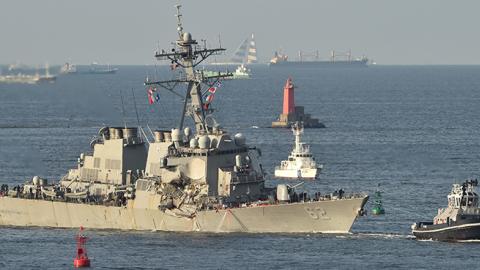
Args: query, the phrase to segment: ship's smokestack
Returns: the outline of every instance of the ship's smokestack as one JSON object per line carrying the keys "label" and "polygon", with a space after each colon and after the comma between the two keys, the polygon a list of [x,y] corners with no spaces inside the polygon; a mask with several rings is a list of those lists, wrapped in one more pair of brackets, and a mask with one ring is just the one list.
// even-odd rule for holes
{"label": "ship's smokestack", "polygon": [[295,111],[294,92],[294,87],[291,78],[288,78],[284,87],[284,93],[283,110],[283,114],[287,114],[294,113]]}

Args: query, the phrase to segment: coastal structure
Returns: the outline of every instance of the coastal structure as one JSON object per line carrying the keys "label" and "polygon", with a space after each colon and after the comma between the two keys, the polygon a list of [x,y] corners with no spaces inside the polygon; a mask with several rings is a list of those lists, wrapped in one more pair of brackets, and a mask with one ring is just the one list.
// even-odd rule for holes
{"label": "coastal structure", "polygon": [[[154,130],[154,140],[149,139],[141,129],[133,127],[103,127],[91,142],[93,154],[80,154],[76,168],[72,169],[57,183],[48,184],[46,180],[36,177],[22,185],[11,189],[3,187],[0,199],[0,225],[13,226],[80,227],[103,229],[222,232],[290,233],[298,232],[321,233],[348,233],[356,218],[364,213],[363,208],[369,196],[362,193],[352,193],[339,196],[310,196],[305,192],[297,193],[295,188],[282,184],[271,187],[266,184],[264,170],[260,161],[261,151],[256,147],[248,144],[244,134],[230,134],[220,126],[206,106],[205,97],[208,91],[202,91],[202,86],[210,87],[227,75],[206,76],[195,71],[197,66],[208,57],[225,50],[221,48],[212,49],[199,46],[190,33],[184,32],[179,5],[177,5],[177,24],[178,36],[173,49],[156,52],[155,57],[159,60],[167,60],[176,64],[182,71],[177,78],[164,81],[146,81],[145,85],[170,90],[179,84],[187,87],[183,93],[182,112],[177,126],[170,130]],[[186,117],[192,117],[192,126],[187,125]]]}
{"label": "coastal structure", "polygon": [[291,78],[288,78],[284,87],[283,92],[283,109],[277,121],[272,122],[272,128],[290,128],[294,123],[299,122],[303,122],[303,127],[308,128],[322,128],[326,127],[315,118],[312,118],[310,114],[304,114],[304,106],[295,106],[295,97],[294,85]]}

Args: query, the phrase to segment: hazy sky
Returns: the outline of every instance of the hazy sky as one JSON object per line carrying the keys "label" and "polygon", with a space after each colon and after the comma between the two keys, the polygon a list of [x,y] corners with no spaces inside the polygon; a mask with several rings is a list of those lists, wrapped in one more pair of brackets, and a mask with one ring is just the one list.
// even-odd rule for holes
{"label": "hazy sky", "polygon": [[[333,48],[340,51],[351,49],[353,55],[359,56],[364,54],[382,64],[480,64],[480,0],[453,1],[449,0],[298,0],[294,1],[276,0],[183,0],[184,27],[198,40],[205,38],[212,44],[218,44],[218,35],[221,35],[222,45],[228,49],[227,53],[232,53],[242,40],[254,32],[256,37],[258,53],[261,60],[268,60],[276,49],[281,48],[292,57],[300,50],[309,51],[319,50],[321,56],[327,57]],[[30,64],[60,64],[68,60],[79,65],[94,62],[118,64],[154,64],[153,52],[157,46],[168,49],[172,40],[176,38],[175,30],[176,26],[174,5],[178,1],[170,0],[0,0],[0,22],[1,28],[0,63],[20,62]]]}

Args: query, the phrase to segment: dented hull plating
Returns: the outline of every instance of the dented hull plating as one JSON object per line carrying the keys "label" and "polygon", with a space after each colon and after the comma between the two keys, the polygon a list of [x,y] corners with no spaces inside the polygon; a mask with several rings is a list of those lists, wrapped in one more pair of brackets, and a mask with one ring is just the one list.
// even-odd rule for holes
{"label": "dented hull plating", "polygon": [[130,207],[118,207],[36,200],[5,197],[0,197],[0,226],[33,226],[63,228],[77,228],[81,226],[94,229],[144,230],[155,231],[177,231],[188,232],[192,231],[207,232],[234,232],[269,233],[348,233],[360,211],[368,199],[368,195],[363,197],[347,199],[250,207],[202,211],[198,212],[195,218],[178,217],[153,209],[141,209]]}

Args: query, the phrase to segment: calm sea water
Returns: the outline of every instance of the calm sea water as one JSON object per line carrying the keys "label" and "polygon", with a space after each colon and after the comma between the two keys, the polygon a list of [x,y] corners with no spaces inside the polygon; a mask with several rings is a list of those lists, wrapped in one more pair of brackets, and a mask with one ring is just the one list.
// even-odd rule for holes
{"label": "calm sea water", "polygon": [[[480,267],[480,263],[471,255],[480,245],[475,243],[444,243],[415,241],[410,234],[410,225],[417,220],[430,220],[436,213],[436,208],[446,206],[446,197],[453,182],[479,176],[480,150],[480,75],[480,66],[437,66],[413,67],[380,66],[363,69],[275,70],[264,67],[253,67],[253,80],[226,81],[215,97],[216,120],[231,133],[242,132],[250,143],[262,148],[264,166],[269,172],[269,185],[277,184],[272,178],[274,166],[289,154],[293,139],[290,131],[267,128],[281,111],[282,86],[290,75],[296,84],[296,103],[327,125],[326,129],[306,130],[305,140],[309,142],[316,157],[325,166],[320,179],[304,186],[324,192],[342,188],[348,191],[366,191],[372,193],[379,183],[384,191],[384,203],[387,214],[381,217],[363,216],[355,224],[350,235],[275,234],[215,234],[105,231],[89,230],[89,252],[95,269],[341,269],[392,268],[415,269]],[[29,85],[0,85],[0,183],[19,184],[35,175],[57,181],[69,168],[74,167],[79,153],[89,151],[89,141],[102,125],[140,124],[155,127],[170,128],[178,122],[181,100],[166,91],[160,91],[160,103],[149,107],[142,81],[146,77],[170,78],[166,69],[123,66],[116,75],[79,75],[61,76],[55,84]],[[70,269],[75,252],[74,230],[31,228],[0,228],[0,269]],[[135,113],[135,102],[138,108],[139,120]],[[122,114],[121,95],[125,100]]]}

